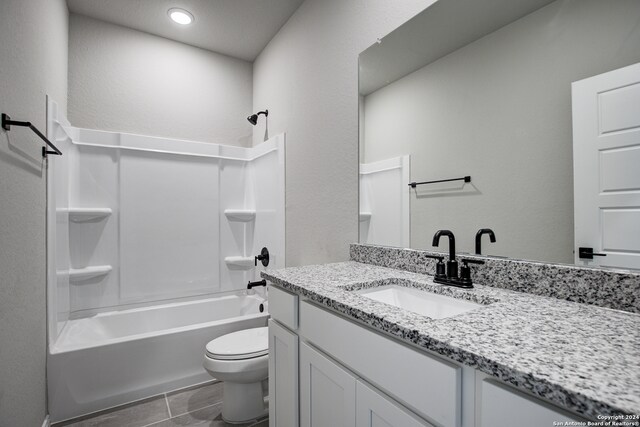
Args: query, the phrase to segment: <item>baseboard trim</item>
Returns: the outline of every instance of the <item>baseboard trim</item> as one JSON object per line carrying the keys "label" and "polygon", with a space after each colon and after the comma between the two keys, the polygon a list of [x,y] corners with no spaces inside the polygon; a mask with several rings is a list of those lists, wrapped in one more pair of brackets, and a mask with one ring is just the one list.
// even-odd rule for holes
{"label": "baseboard trim", "polygon": [[42,427],[50,427],[50,418],[47,414],[42,424]]}

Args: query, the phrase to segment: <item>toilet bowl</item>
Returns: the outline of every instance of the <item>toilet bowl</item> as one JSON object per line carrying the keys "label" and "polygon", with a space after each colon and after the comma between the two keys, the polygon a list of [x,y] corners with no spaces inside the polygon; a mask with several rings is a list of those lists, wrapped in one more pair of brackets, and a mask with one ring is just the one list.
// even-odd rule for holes
{"label": "toilet bowl", "polygon": [[206,346],[206,351],[203,364],[204,368],[215,378],[223,381],[223,399],[222,416],[225,421],[231,423],[240,423],[256,419],[266,415],[268,411],[264,400],[263,381],[268,378],[268,326],[243,330],[224,335],[209,342]]}

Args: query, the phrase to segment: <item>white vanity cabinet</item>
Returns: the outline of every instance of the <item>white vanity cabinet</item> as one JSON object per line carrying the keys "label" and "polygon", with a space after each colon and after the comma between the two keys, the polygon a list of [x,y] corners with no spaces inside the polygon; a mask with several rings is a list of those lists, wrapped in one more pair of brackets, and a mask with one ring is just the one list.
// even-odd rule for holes
{"label": "white vanity cabinet", "polygon": [[270,287],[269,292],[269,310],[272,317],[268,322],[269,332],[269,427],[297,427],[299,423],[299,368],[298,364],[299,358],[299,338],[295,330],[297,326],[298,296],[283,291],[277,288]]}
{"label": "white vanity cabinet", "polygon": [[299,334],[302,340],[306,340],[355,373],[360,378],[376,386],[418,415],[440,426],[451,427],[461,427],[462,368],[453,363],[411,347],[308,302],[302,301],[299,306]]}
{"label": "white vanity cabinet", "polygon": [[303,342],[300,346],[300,423],[301,427],[320,427],[324,426],[341,427],[355,427],[356,397],[356,377],[308,345]]}
{"label": "white vanity cabinet", "polygon": [[362,381],[358,380],[356,386],[356,427],[433,427],[432,425],[416,416],[389,398]]}
{"label": "white vanity cabinet", "polygon": [[480,382],[480,388],[477,393],[479,422],[476,427],[510,427],[514,426],[514,420],[518,420],[518,427],[534,427],[562,425],[573,422],[578,424],[584,420],[561,409],[507,386],[490,379],[485,379]]}
{"label": "white vanity cabinet", "polygon": [[553,422],[585,421],[579,417],[540,399],[500,382],[474,369],[408,345],[320,306],[280,289],[270,287],[269,298],[272,318],[269,322],[270,356],[269,364],[270,388],[270,427],[471,427],[553,426]]}
{"label": "white vanity cabinet", "polygon": [[304,427],[321,427],[326,426],[349,427],[434,427],[418,417],[356,376],[352,373],[303,341],[300,345],[300,425]]}
{"label": "white vanity cabinet", "polygon": [[269,397],[270,427],[298,427],[298,336],[294,333],[281,326],[275,320],[269,320]]}

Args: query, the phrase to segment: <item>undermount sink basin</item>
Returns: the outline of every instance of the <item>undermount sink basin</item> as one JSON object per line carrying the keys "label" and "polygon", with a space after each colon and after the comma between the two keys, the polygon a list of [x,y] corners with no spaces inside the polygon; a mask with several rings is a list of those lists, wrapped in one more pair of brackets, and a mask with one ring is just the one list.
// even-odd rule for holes
{"label": "undermount sink basin", "polygon": [[454,298],[414,288],[394,285],[387,285],[356,291],[356,293],[368,298],[391,305],[422,315],[435,319],[442,319],[458,315],[482,307],[482,305],[474,302]]}

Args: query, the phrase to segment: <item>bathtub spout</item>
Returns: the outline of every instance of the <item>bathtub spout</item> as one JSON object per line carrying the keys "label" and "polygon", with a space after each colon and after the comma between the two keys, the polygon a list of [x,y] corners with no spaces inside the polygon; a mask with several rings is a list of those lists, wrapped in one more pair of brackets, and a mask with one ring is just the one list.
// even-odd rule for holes
{"label": "bathtub spout", "polygon": [[252,289],[253,287],[260,286],[267,286],[267,283],[265,279],[261,279],[263,280],[251,282],[251,281],[248,282],[247,289]]}

